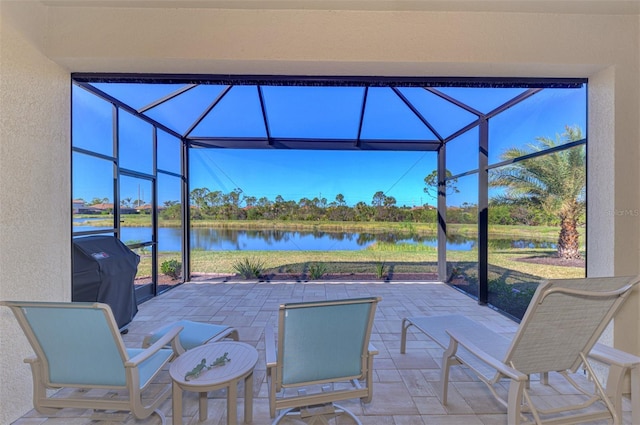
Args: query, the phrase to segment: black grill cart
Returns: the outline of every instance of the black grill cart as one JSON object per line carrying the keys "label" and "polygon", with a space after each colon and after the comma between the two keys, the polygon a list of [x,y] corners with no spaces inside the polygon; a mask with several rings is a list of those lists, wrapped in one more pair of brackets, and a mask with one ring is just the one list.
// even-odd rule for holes
{"label": "black grill cart", "polygon": [[134,281],[140,259],[138,255],[131,250],[127,246],[114,236],[100,236],[93,236],[74,238],[73,243],[73,267],[72,302],[80,301],[99,302],[108,304],[111,308],[119,328],[124,331],[137,312],[137,304],[135,296]]}

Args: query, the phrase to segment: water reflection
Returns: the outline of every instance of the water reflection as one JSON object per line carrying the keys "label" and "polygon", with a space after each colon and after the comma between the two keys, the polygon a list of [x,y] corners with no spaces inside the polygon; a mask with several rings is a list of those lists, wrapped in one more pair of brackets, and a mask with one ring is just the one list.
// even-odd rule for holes
{"label": "water reflection", "polygon": [[[358,232],[288,231],[276,229],[253,230],[191,228],[191,248],[205,250],[311,250],[320,251],[343,250],[362,250],[377,242],[397,244],[406,243],[437,247],[437,236],[404,235],[390,232],[378,233]],[[555,242],[515,239],[490,239],[489,243],[490,249],[501,249],[518,248],[522,249],[537,248],[555,249]],[[164,251],[179,251],[181,247],[181,230],[177,228],[158,228],[159,250]],[[446,245],[448,250],[469,251],[477,248],[477,240],[463,235],[450,235]],[[148,227],[122,227],[121,232],[123,242],[146,241],[151,233]],[[85,231],[98,229],[90,226],[76,226],[74,230]]]}
{"label": "water reflection", "polygon": [[339,250],[360,250],[382,239],[379,235],[364,233],[333,232],[315,231],[287,231],[274,229],[260,230],[212,229],[208,228],[193,228],[191,235],[191,245],[192,249],[215,250],[316,250],[320,251]]}

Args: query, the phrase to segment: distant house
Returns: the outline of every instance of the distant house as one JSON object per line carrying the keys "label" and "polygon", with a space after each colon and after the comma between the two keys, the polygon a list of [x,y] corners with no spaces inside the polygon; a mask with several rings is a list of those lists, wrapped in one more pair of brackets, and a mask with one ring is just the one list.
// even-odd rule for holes
{"label": "distant house", "polygon": [[[73,214],[101,214],[104,210],[104,208],[100,208],[96,205],[86,205],[85,201],[81,199],[74,199],[73,202]],[[101,203],[97,205],[102,205]],[[107,203],[103,205],[108,205]]]}
{"label": "distant house", "polygon": [[113,211],[114,205],[113,203],[98,203],[100,204],[95,204],[90,206],[91,208],[102,211],[107,211],[105,210]]}
{"label": "distant house", "polygon": [[74,199],[72,202],[72,206],[73,214],[79,214],[81,209],[83,209],[85,206],[85,201],[81,199]]}
{"label": "distant house", "polygon": [[[73,200],[73,214],[112,214],[114,209],[114,203],[102,203],[90,205],[85,205],[84,200]],[[120,214],[137,214],[141,212],[150,213],[152,209],[150,205],[145,205],[136,208],[121,206],[119,210]]]}
{"label": "distant house", "polygon": [[80,209],[79,208],[78,214],[102,214],[103,211],[98,209],[93,208],[93,206],[86,206]]}
{"label": "distant house", "polygon": [[95,204],[84,207],[81,213],[90,214],[101,214],[105,213],[112,214],[114,207],[114,203],[98,203],[100,204]]}
{"label": "distant house", "polygon": [[143,205],[142,205],[135,207],[135,211],[139,213],[150,214],[153,210],[153,206],[150,204],[145,204]]}

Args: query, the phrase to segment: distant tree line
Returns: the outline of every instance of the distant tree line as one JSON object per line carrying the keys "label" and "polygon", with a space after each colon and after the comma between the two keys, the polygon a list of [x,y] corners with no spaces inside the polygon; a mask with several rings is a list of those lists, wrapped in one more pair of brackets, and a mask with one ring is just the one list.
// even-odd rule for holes
{"label": "distant tree line", "polygon": [[191,219],[238,220],[270,220],[293,221],[375,221],[398,222],[410,221],[417,222],[425,222],[434,221],[436,217],[435,208],[427,206],[419,207],[397,206],[396,198],[385,195],[381,190],[375,193],[370,204],[361,201],[352,206],[347,205],[343,194],[336,195],[335,200],[330,202],[324,197],[302,198],[298,201],[286,200],[280,195],[271,200],[265,197],[258,197],[244,195],[241,189],[236,189],[231,192],[211,191],[207,188],[198,188],[191,191],[190,200],[192,206]]}
{"label": "distant tree line", "polygon": [[[437,210],[431,205],[413,206],[396,206],[396,198],[385,195],[381,190],[375,193],[370,204],[361,201],[352,206],[348,206],[343,195],[339,193],[331,203],[325,198],[303,198],[298,201],[286,200],[279,195],[273,200],[244,195],[240,189],[236,189],[229,193],[201,188],[193,189],[190,195],[192,220],[259,220],[304,221],[401,222],[426,223],[435,223],[437,219]],[[557,215],[532,202],[525,200],[511,200],[502,199],[491,202],[489,210],[489,224],[498,225],[556,226],[560,224]],[[478,212],[476,204],[464,203],[460,206],[447,208],[447,222],[457,224],[472,224],[477,223]],[[181,212],[181,205],[176,201],[167,201],[159,214],[165,219],[179,219]]]}

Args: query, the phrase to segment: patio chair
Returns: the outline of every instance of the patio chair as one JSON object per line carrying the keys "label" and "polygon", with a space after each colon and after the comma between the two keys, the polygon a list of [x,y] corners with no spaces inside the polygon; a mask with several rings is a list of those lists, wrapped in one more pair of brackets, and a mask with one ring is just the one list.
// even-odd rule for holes
{"label": "patio chair", "polygon": [[[163,347],[176,338],[182,328],[176,327],[147,349],[126,349],[109,305],[100,303],[68,302],[17,302],[5,301],[0,304],[9,307],[17,319],[35,353],[35,358],[29,358],[24,361],[30,364],[33,378],[33,403],[37,411],[45,415],[52,414],[62,408],[79,408],[110,411],[129,411],[138,419],[146,418],[155,412],[164,424],[166,418],[157,408],[171,394],[171,384],[166,384],[162,390],[145,391],[173,355],[173,351]],[[48,397],[47,389],[66,389]],[[123,390],[115,397],[108,393],[114,390]],[[152,398],[142,400],[143,392]]]}
{"label": "patio chair", "polygon": [[226,325],[214,324],[190,321],[191,320],[180,320],[155,330],[144,337],[142,345],[145,348],[150,346],[165,335],[169,331],[177,326],[184,328],[175,343],[174,348],[176,355],[180,355],[188,350],[206,343],[216,342],[223,339],[228,338],[237,341],[239,340],[239,334],[237,329]]}
{"label": "patio chair", "polygon": [[[450,366],[463,363],[486,384],[498,401],[507,408],[507,420],[510,425],[529,423],[544,424],[574,424],[603,419],[612,419],[614,424],[620,424],[622,419],[597,378],[588,360],[589,354],[606,327],[639,280],[635,277],[619,277],[549,280],[540,284],[533,297],[515,335],[511,341],[479,325],[471,328],[453,325],[444,330],[450,335],[449,345],[443,354],[442,369],[442,403],[447,404],[448,379]],[[541,374],[542,382],[547,383],[549,372],[557,372],[581,394],[580,400],[574,404],[554,407],[534,405],[534,395],[530,390],[529,377],[533,374]],[[584,388],[570,376],[582,365],[593,380],[593,388]],[[495,387],[497,383],[505,378],[510,380],[507,400],[502,399]]]}
{"label": "patio chair", "polygon": [[266,358],[270,413],[273,419],[279,409],[281,411],[272,424],[278,424],[286,415],[295,415],[309,423],[328,423],[327,418],[344,413],[351,417],[357,424],[361,423],[354,414],[333,402],[358,398],[365,402],[370,402],[373,394],[373,356],[379,352],[369,343],[376,307],[381,298],[371,297],[328,301],[281,304],[279,311],[277,351],[272,327],[266,327],[265,334]]}

